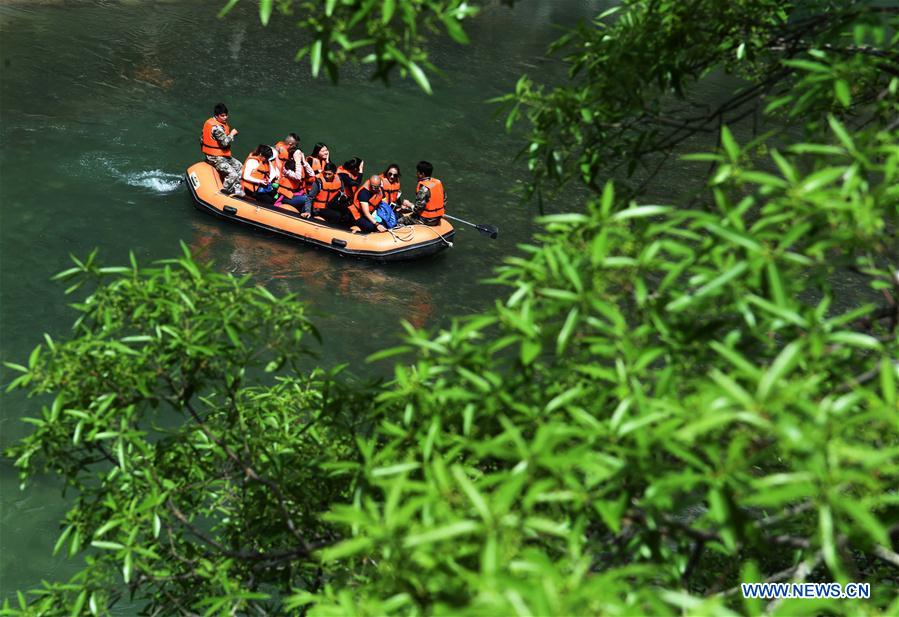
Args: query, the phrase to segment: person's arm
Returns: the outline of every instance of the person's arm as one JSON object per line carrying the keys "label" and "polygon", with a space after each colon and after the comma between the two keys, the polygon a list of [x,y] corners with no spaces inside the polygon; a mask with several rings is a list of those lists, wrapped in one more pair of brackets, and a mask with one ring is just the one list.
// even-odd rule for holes
{"label": "person's arm", "polygon": [[321,184],[320,180],[316,179],[313,183],[311,187],[307,191],[307,201],[311,204],[315,197],[321,189]]}
{"label": "person's arm", "polygon": [[298,162],[299,163],[301,162],[305,171],[308,176],[315,176],[315,172],[311,165],[305,157],[300,152],[300,158]]}
{"label": "person's arm", "polygon": [[295,170],[290,169],[285,167],[283,171],[285,176],[298,181],[303,179],[304,175],[301,173],[299,173]]}
{"label": "person's arm", "polygon": [[231,134],[226,134],[221,125],[215,125],[212,129],[212,137],[219,143],[221,147],[226,148],[232,144],[234,140],[234,136],[236,135],[236,130],[232,130]]}
{"label": "person's arm", "polygon": [[425,208],[430,198],[430,192],[427,186],[422,186],[416,195],[413,211],[414,214],[420,214]]}
{"label": "person's arm", "polygon": [[372,207],[368,201],[360,201],[361,210],[364,217],[373,224],[377,225],[377,221],[374,218],[372,211]]}
{"label": "person's arm", "polygon": [[372,223],[379,232],[385,231],[386,229],[383,225],[375,220],[373,214],[371,206],[369,202],[360,200],[360,202],[362,213],[368,221]]}
{"label": "person's arm", "polygon": [[301,217],[306,218],[310,218],[313,210],[313,201],[321,188],[321,184],[319,180],[316,180],[307,192],[306,195],[306,201],[302,206]]}
{"label": "person's arm", "polygon": [[266,183],[264,181],[251,176],[251,173],[257,169],[260,163],[256,159],[250,158],[244,166],[243,179],[248,182],[252,184],[260,185],[264,185]]}

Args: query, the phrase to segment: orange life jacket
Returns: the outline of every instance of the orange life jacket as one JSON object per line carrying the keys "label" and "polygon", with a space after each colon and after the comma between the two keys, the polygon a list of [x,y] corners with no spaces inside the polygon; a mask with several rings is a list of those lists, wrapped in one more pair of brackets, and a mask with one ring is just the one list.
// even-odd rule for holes
{"label": "orange life jacket", "polygon": [[267,158],[250,154],[247,158],[244,164],[245,169],[248,163],[252,159],[259,161],[259,165],[250,173],[250,176],[261,181],[263,184],[258,184],[252,183],[244,179],[242,174],[241,181],[241,186],[246,190],[254,192],[263,185],[268,184],[269,180],[270,164]]}
{"label": "orange life jacket", "polygon": [[204,123],[201,138],[201,152],[207,155],[231,157],[231,148],[222,148],[218,141],[212,136],[212,128],[218,125],[222,127],[226,135],[230,134],[230,126],[226,123],[219,122],[215,117],[211,117]]}
{"label": "orange life jacket", "polygon": [[283,166],[290,157],[288,145],[283,141],[279,141],[275,144],[274,148],[277,154],[277,157],[275,161],[278,166],[279,171],[283,170]]}
{"label": "orange life jacket", "polygon": [[318,178],[321,184],[321,188],[316,195],[313,204],[313,209],[325,209],[330,202],[342,189],[342,184],[339,178],[335,175],[331,181],[327,181],[321,174]]}
{"label": "orange life jacket", "polygon": [[307,174],[305,181],[308,190],[314,184],[316,177],[320,175],[324,167],[324,162],[319,158],[311,156],[307,156],[307,161],[314,172],[311,176]]}
{"label": "orange life jacket", "polygon": [[358,196],[363,189],[370,191],[372,194],[367,203],[369,204],[369,211],[373,212],[381,202],[383,198],[383,194],[379,188],[376,192],[370,185],[370,180],[367,180],[358,190],[355,194],[349,210],[354,220],[358,220],[363,216],[362,211],[362,206]]}
{"label": "orange life jacket", "polygon": [[305,179],[301,180],[297,180],[288,176],[282,168],[280,179],[278,180],[279,184],[278,193],[289,199],[291,199],[298,192],[305,189],[306,184]]}
{"label": "orange life jacket", "polygon": [[348,197],[352,199],[360,187],[359,179],[361,178],[361,173],[354,174],[340,165],[337,170],[338,177],[342,175],[346,176],[350,180],[346,184],[345,191]]}
{"label": "orange life jacket", "polygon": [[381,186],[385,201],[390,204],[396,203],[400,189],[400,182],[398,181],[394,183],[389,181],[383,174],[381,177]]}
{"label": "orange life jacket", "polygon": [[434,218],[443,217],[445,210],[444,204],[445,200],[444,186],[440,180],[433,178],[426,178],[419,180],[416,189],[417,194],[423,185],[429,189],[429,199],[424,209],[419,215],[423,218]]}
{"label": "orange life jacket", "polygon": [[320,159],[316,157],[311,156],[307,156],[307,161],[310,165],[313,170],[314,174],[319,174],[323,170],[324,166],[324,162]]}

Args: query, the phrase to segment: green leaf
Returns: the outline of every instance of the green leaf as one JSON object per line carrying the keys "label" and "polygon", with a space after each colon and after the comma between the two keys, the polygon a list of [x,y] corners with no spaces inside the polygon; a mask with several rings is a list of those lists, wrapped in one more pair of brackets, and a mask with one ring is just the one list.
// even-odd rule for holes
{"label": "green leaf", "polygon": [[371,473],[372,477],[385,477],[409,472],[420,468],[421,464],[417,462],[411,462],[407,463],[403,463],[374,469]]}
{"label": "green leaf", "polygon": [[837,99],[843,106],[848,108],[851,104],[851,95],[849,85],[844,79],[837,79],[834,83],[834,91]]}
{"label": "green leaf", "polygon": [[860,348],[877,350],[881,348],[881,343],[875,337],[857,332],[842,331],[829,334],[827,338],[828,342],[847,345]]}
{"label": "green leaf", "polygon": [[322,59],[322,42],[320,39],[313,42],[311,47],[310,60],[312,73],[313,77],[317,77],[320,71]]}
{"label": "green leaf", "polygon": [[722,126],[720,133],[720,137],[722,145],[730,161],[737,162],[741,153],[740,147],[734,139],[731,132],[727,126]]}
{"label": "green leaf", "polygon": [[838,508],[850,516],[868,535],[874,542],[886,546],[891,546],[890,536],[887,529],[879,519],[871,513],[869,509],[855,500],[851,499],[842,499],[837,502]]}
{"label": "green leaf", "polygon": [[460,22],[450,15],[445,15],[443,19],[447,32],[453,40],[460,44],[465,45],[469,44],[469,39]]}
{"label": "green leaf", "polygon": [[575,400],[583,394],[583,387],[580,385],[570,388],[554,397],[549,401],[544,409],[545,413],[549,413]]}
{"label": "green leaf", "polygon": [[69,524],[65,529],[59,537],[53,548],[52,554],[56,555],[62,547],[71,532],[74,528],[74,524]]}
{"label": "green leaf", "polygon": [[382,14],[381,19],[381,23],[385,25],[389,23],[393,16],[395,9],[395,0],[383,0],[381,10]]}
{"label": "green leaf", "polygon": [[259,12],[260,20],[263,25],[267,25],[271,15],[273,7],[274,0],[259,0]]}
{"label": "green leaf", "polygon": [[731,281],[744,273],[748,267],[748,262],[741,261],[705,285],[701,287],[692,295],[683,296],[669,303],[666,307],[667,310],[674,312],[682,311],[698,300],[713,293]]}
{"label": "green leaf", "polygon": [[766,400],[774,387],[782,382],[793,368],[798,364],[803,346],[802,341],[793,341],[785,347],[775,359],[760,381],[757,391],[757,397],[762,401]]}
{"label": "green leaf", "polygon": [[832,573],[837,574],[840,570],[839,560],[837,555],[832,511],[829,505],[822,505],[819,510],[819,530],[821,539],[823,556],[825,561]]}
{"label": "green leaf", "polygon": [[403,546],[407,548],[412,548],[446,540],[463,535],[467,535],[476,531],[480,528],[480,524],[471,520],[461,520],[454,523],[432,529],[422,533],[413,534],[406,537],[403,542]]}
{"label": "green leaf", "polygon": [[411,61],[408,64],[408,69],[412,77],[423,91],[431,96],[432,90],[429,81],[423,70],[415,62]]}
{"label": "green leaf", "polygon": [[885,402],[890,406],[895,408],[897,401],[896,376],[896,369],[893,365],[893,362],[887,357],[882,357],[880,364],[880,378],[881,392]]}
{"label": "green leaf", "polygon": [[589,222],[589,219],[586,215],[577,213],[559,213],[561,214],[556,214],[539,217],[536,219],[537,223],[548,226],[552,224],[583,224]]}
{"label": "green leaf", "polygon": [[220,18],[222,18],[237,4],[239,0],[229,0],[226,4],[219,12],[217,16]]}
{"label": "green leaf", "polygon": [[368,537],[357,537],[341,542],[334,546],[324,549],[321,553],[321,558],[322,562],[331,562],[346,558],[369,550],[373,545],[373,540]]}
{"label": "green leaf", "polygon": [[87,600],[87,596],[88,592],[87,589],[83,589],[76,598],[75,602],[72,605],[72,609],[70,613],[71,617],[77,617],[80,615],[83,608]]}
{"label": "green leaf", "polygon": [[492,521],[492,515],[485,499],[477,490],[475,486],[467,476],[461,466],[454,465],[451,471],[457,483],[472,503],[484,522],[488,524]]}
{"label": "green leaf", "polygon": [[783,60],[783,64],[794,68],[801,69],[805,71],[817,73],[830,73],[831,70],[829,66],[816,62],[800,59]]}
{"label": "green leaf", "polygon": [[853,151],[855,150],[855,144],[847,131],[840,121],[832,115],[828,115],[828,122],[832,130],[841,142],[848,150]]}
{"label": "green leaf", "polygon": [[521,345],[520,358],[522,365],[527,366],[533,362],[542,351],[542,346],[539,340],[523,339]]}
{"label": "green leaf", "polygon": [[567,347],[569,341],[574,330],[577,325],[579,317],[579,309],[574,306],[569,312],[557,338],[556,354],[561,356]]}
{"label": "green leaf", "polygon": [[646,205],[642,206],[634,206],[618,212],[611,219],[618,221],[639,218],[643,218],[661,215],[669,212],[673,209],[669,206],[655,205]]}

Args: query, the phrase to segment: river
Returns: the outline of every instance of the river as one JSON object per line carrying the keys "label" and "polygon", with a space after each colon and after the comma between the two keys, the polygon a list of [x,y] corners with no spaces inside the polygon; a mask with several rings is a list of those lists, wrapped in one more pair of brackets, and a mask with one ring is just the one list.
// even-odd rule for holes
{"label": "river", "polygon": [[[320,350],[325,365],[347,362],[362,372],[366,355],[398,341],[401,319],[432,329],[448,323],[450,317],[484,309],[502,295],[502,288],[477,283],[533,233],[534,208],[520,205],[512,192],[527,178],[524,165],[511,161],[522,140],[507,134],[488,99],[509,91],[523,71],[562,79],[561,65],[542,56],[562,27],[597,14],[608,2],[551,1],[522,3],[512,9],[496,4],[468,26],[472,44],[463,48],[445,39],[432,45],[432,59],[446,74],[432,79],[435,94],[427,97],[413,83],[396,80],[389,88],[368,79],[368,68],[346,67],[338,87],[311,77],[307,62],[291,61],[304,36],[277,13],[267,28],[259,25],[255,2],[243,1],[226,19],[216,19],[222,0],[146,1],[0,1],[0,359],[20,362],[46,331],[55,338],[66,337],[74,317],[61,286],[48,279],[69,266],[69,253],[82,257],[97,246],[106,265],[126,265],[130,249],[143,264],[178,254],[181,239],[202,259],[212,259],[219,270],[249,275],[275,292],[295,292],[308,303],[326,344]],[[454,248],[428,261],[385,266],[342,258],[220,221],[194,209],[180,179],[184,169],[199,158],[197,139],[202,124],[220,100],[230,106],[231,124],[240,130],[235,155],[242,158],[256,143],[271,143],[295,130],[307,149],[318,140],[328,143],[337,162],[360,154],[370,173],[397,161],[403,170],[405,192],[413,190],[415,162],[427,158],[447,185],[450,213],[477,222],[497,225],[502,232],[495,242],[471,229],[459,227]],[[0,462],[0,600],[46,580],[66,580],[74,564],[51,554],[65,505],[57,478],[41,478],[22,493],[11,461]],[[39,404],[15,394],[0,397],[0,447],[6,448],[29,430],[20,417],[37,413]]]}

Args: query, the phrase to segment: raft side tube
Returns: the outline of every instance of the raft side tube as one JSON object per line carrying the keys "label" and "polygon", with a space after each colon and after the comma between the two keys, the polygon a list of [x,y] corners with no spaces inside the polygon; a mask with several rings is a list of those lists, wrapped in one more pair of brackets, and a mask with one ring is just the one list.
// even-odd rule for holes
{"label": "raft side tube", "polygon": [[201,162],[190,166],[185,175],[187,185],[198,209],[223,218],[282,235],[344,255],[382,261],[400,261],[417,259],[438,253],[450,247],[455,233],[453,226],[444,218],[438,226],[412,225],[393,231],[355,234],[346,229],[319,220],[302,218],[293,208],[288,209],[258,202],[250,198],[229,196],[221,192],[222,184],[218,172],[207,163]]}

